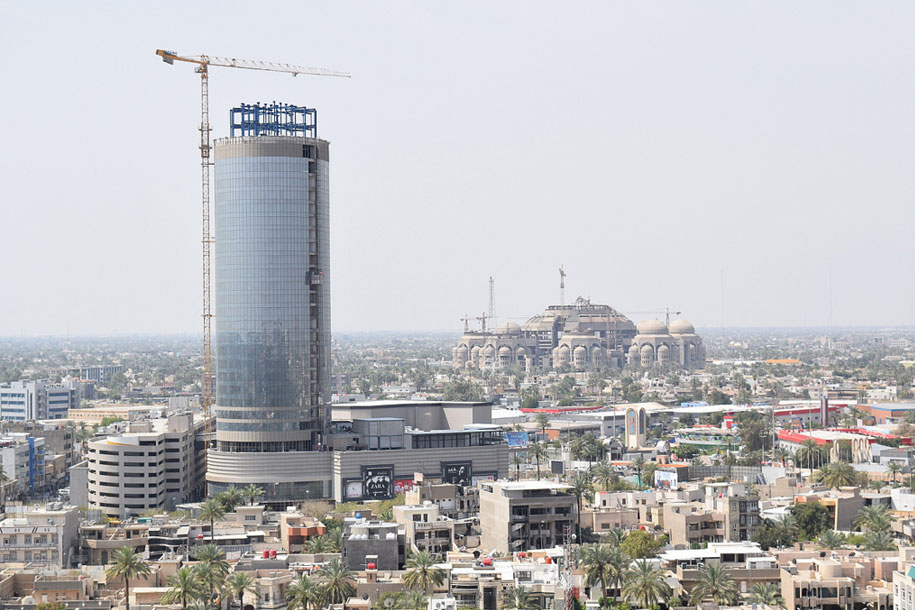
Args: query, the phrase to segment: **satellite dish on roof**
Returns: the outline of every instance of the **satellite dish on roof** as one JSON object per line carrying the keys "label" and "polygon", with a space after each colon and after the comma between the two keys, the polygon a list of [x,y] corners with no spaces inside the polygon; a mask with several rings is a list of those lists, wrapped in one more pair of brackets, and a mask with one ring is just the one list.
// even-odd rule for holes
{"label": "satellite dish on roof", "polygon": [[391,597],[387,597],[382,605],[386,608],[391,608],[394,604],[394,599]]}

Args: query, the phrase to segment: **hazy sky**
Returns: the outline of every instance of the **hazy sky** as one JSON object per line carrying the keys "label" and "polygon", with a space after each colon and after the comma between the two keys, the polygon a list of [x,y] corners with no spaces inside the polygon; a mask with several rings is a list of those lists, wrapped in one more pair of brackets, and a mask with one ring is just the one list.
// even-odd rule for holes
{"label": "hazy sky", "polygon": [[459,316],[487,309],[489,275],[495,276],[498,314],[526,317],[559,300],[558,266],[566,266],[568,299],[580,294],[634,313],[675,306],[698,326],[827,325],[842,325],[912,324],[915,319],[915,206],[915,4],[908,2],[742,2],[290,2],[285,4],[157,2],[0,2],[0,108],[3,122],[0,335],[133,332],[195,332],[200,314],[199,79],[189,65],[166,66],[153,53],[158,48],[311,65],[353,72],[352,81],[213,68],[210,107],[216,137],[226,136],[228,109],[237,103],[276,100],[318,108],[319,135],[331,141],[332,298],[334,330],[460,330]]}

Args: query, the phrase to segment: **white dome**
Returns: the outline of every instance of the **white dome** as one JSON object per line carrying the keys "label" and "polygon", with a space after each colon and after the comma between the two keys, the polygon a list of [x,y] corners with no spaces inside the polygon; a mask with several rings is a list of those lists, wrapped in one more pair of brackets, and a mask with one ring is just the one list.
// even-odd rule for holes
{"label": "white dome", "polygon": [[511,336],[520,335],[521,331],[521,327],[517,323],[511,322],[506,322],[498,327],[497,332],[498,334]]}
{"label": "white dome", "polygon": [[519,346],[516,351],[516,352],[518,356],[522,356],[526,355],[526,348],[523,346]]}
{"label": "white dome", "polygon": [[468,349],[465,345],[461,345],[456,348],[456,353],[465,355],[468,353]]}
{"label": "white dome", "polygon": [[663,322],[655,319],[640,322],[637,326],[638,334],[643,335],[660,335],[667,334],[667,329]]}
{"label": "white dome", "polygon": [[476,345],[471,348],[471,354],[475,355],[480,353],[481,349],[479,345]]}
{"label": "white dome", "polygon": [[507,356],[511,355],[511,350],[508,346],[503,346],[499,348],[498,353],[501,356]]}
{"label": "white dome", "polygon": [[575,357],[579,357],[582,358],[586,357],[587,353],[587,349],[583,346],[579,346],[574,349],[573,353]]}
{"label": "white dome", "polygon": [[670,349],[666,344],[662,344],[658,349],[658,352],[659,356],[663,354],[669,354],[670,350]]}
{"label": "white dome", "polygon": [[670,334],[695,334],[695,329],[693,325],[688,321],[683,319],[679,319],[671,323],[670,328]]}

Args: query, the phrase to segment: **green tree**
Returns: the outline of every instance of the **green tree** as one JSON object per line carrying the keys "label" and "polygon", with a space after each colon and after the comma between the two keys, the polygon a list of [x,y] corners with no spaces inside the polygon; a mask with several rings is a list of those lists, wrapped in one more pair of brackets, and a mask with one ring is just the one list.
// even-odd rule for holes
{"label": "green tree", "polygon": [[638,455],[630,464],[630,468],[636,472],[638,476],[638,484],[641,488],[643,485],[642,476],[642,472],[646,464],[646,461],[642,455]]}
{"label": "green tree", "polygon": [[885,532],[890,530],[892,521],[892,517],[886,505],[871,505],[860,508],[854,524],[863,530],[877,532]]}
{"label": "green tree", "polygon": [[459,379],[444,384],[444,400],[451,402],[481,402],[483,394],[482,388],[471,380]]}
{"label": "green tree", "polygon": [[214,545],[210,544],[195,548],[193,556],[198,563],[194,566],[195,576],[207,593],[205,605],[210,606],[216,598],[215,593],[229,573],[229,565],[225,558],[225,553]]}
{"label": "green tree", "polygon": [[617,478],[617,474],[611,465],[607,462],[599,462],[592,470],[592,474],[595,480],[603,490],[607,490],[610,484],[610,482]]}
{"label": "green tree", "polygon": [[571,482],[571,493],[575,496],[576,500],[577,536],[577,540],[581,541],[581,518],[583,498],[593,492],[593,485],[590,473],[580,472],[574,476]]}
{"label": "green tree", "polygon": [[765,550],[772,548],[791,546],[797,537],[798,529],[791,515],[786,515],[782,518],[777,520],[767,519],[757,529],[752,538],[753,541],[758,543]]}
{"label": "green tree", "polygon": [[106,570],[106,578],[110,584],[114,581],[123,578],[125,586],[125,594],[126,610],[130,610],[129,591],[130,580],[150,575],[150,570],[149,565],[130,547],[123,547],[113,552],[111,556],[112,560],[111,564]]}
{"label": "green tree", "polygon": [[696,605],[709,598],[720,606],[727,605],[736,605],[740,598],[738,586],[736,582],[721,564],[713,563],[708,563],[700,568],[698,580],[692,589],[690,599],[692,604]]}
{"label": "green tree", "polygon": [[891,461],[887,466],[887,470],[891,473],[892,477],[892,482],[895,486],[896,480],[896,476],[903,468],[902,464],[895,461]]}
{"label": "green tree", "polygon": [[857,482],[857,473],[851,465],[843,462],[828,462],[821,469],[813,473],[812,477],[814,481],[821,482],[828,487],[833,489],[845,486],[854,486]]}
{"label": "green tree", "polygon": [[514,585],[505,592],[503,599],[503,608],[507,610],[536,610],[538,605],[534,598],[521,585]]}
{"label": "green tree", "polygon": [[773,583],[755,583],[749,595],[749,602],[755,605],[767,605],[773,607],[780,607],[783,602],[780,593],[779,587]]}
{"label": "green tree", "polygon": [[323,590],[326,596],[326,601],[332,604],[339,604],[344,602],[355,594],[354,578],[355,574],[344,564],[340,558],[334,558],[317,572],[321,582]]}
{"label": "green tree", "polygon": [[525,462],[524,458],[518,453],[514,453],[511,457],[510,461],[512,466],[514,466],[516,470],[516,480],[520,481],[520,471],[521,467]]}
{"label": "green tree", "polygon": [[841,548],[845,542],[845,537],[842,535],[831,529],[826,529],[821,533],[817,539],[817,541],[823,548],[832,550]]}
{"label": "green tree", "polygon": [[673,593],[670,587],[665,580],[663,571],[654,567],[652,563],[645,559],[634,561],[634,565],[625,572],[622,594],[625,600],[638,604],[640,608],[652,608],[660,603],[665,602],[671,598]]}
{"label": "green tree", "polygon": [[224,585],[224,589],[228,592],[232,599],[237,600],[239,608],[242,606],[244,593],[251,593],[259,598],[257,591],[257,584],[255,578],[250,574],[246,572],[234,572],[226,578]]}
{"label": "green tree", "polygon": [[795,523],[803,539],[808,540],[816,539],[822,531],[832,526],[828,509],[817,502],[806,502],[795,504],[789,509]]}
{"label": "green tree", "polygon": [[[540,392],[538,386],[532,386],[522,391],[521,396],[521,409],[538,409],[541,398]],[[544,413],[536,413],[534,420],[539,428],[541,428],[541,433],[545,433],[545,429],[549,424],[549,417]]]}
{"label": "green tree", "polygon": [[208,498],[201,506],[200,518],[210,523],[210,537],[211,545],[214,541],[215,531],[215,521],[220,520],[226,515],[224,504],[215,498]]}
{"label": "green tree", "polygon": [[426,610],[428,606],[428,596],[423,590],[414,590],[401,593],[395,597],[396,603],[395,607],[399,610]]}
{"label": "green tree", "polygon": [[238,505],[242,504],[245,498],[245,493],[234,485],[231,485],[223,492],[217,495],[216,498],[224,505],[226,512],[233,512]]}
{"label": "green tree", "polygon": [[663,544],[656,540],[647,532],[643,530],[637,530],[630,533],[622,542],[620,546],[623,551],[626,555],[635,559],[641,559],[655,557]]}
{"label": "green tree", "polygon": [[419,587],[428,594],[431,593],[432,586],[439,586],[445,581],[446,575],[445,571],[440,568],[436,567],[437,560],[433,555],[425,551],[411,551],[408,556],[405,563],[406,570],[403,576],[403,581],[406,586],[413,588]]}
{"label": "green tree", "polygon": [[891,531],[867,531],[864,535],[864,549],[870,551],[893,551],[897,548]]}
{"label": "green tree", "polygon": [[330,535],[325,534],[307,539],[304,546],[307,553],[316,554],[333,553],[338,552],[339,546]]}
{"label": "green tree", "polygon": [[323,606],[323,593],[319,583],[305,574],[301,573],[295,577],[286,589],[285,598],[288,603],[287,610],[313,610]]}
{"label": "green tree", "polygon": [[200,599],[201,589],[200,584],[196,577],[196,575],[191,567],[186,566],[179,569],[173,574],[166,579],[166,584],[170,589],[162,596],[162,603],[171,604],[180,602],[183,608],[187,608],[189,601],[193,600]]}
{"label": "green tree", "polygon": [[619,545],[601,544],[599,545],[585,545],[581,548],[580,557],[580,562],[584,572],[586,586],[592,587],[599,583],[602,587],[602,596],[609,599],[613,589],[621,586],[623,575],[630,561]]}
{"label": "green tree", "polygon": [[531,444],[528,450],[530,456],[536,460],[537,476],[538,482],[541,478],[541,461],[546,459],[548,456],[548,452],[545,444],[538,442]]}
{"label": "green tree", "polygon": [[259,497],[263,497],[264,493],[264,489],[254,484],[250,484],[242,490],[243,495],[247,500],[249,505],[253,506],[255,502]]}

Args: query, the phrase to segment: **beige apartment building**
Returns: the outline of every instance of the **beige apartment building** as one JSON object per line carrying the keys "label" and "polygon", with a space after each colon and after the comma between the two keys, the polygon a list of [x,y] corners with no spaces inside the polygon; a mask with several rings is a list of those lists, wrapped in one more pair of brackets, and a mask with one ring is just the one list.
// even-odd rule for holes
{"label": "beige apartment building", "polygon": [[45,506],[9,507],[7,517],[0,522],[0,563],[28,563],[41,566],[61,568],[70,567],[70,559],[75,559],[78,551],[79,519],[79,512],[77,507],[58,504],[49,504]]}
{"label": "beige apartment building", "polygon": [[567,537],[573,534],[576,521],[576,497],[571,494],[571,486],[544,481],[480,481],[480,501],[481,551],[486,552],[510,553],[534,549],[550,548],[564,543]]}
{"label": "beige apartment building", "polygon": [[708,511],[704,503],[696,502],[670,502],[663,505],[663,518],[664,528],[668,531],[671,545],[676,549],[687,549],[696,544],[724,542],[726,538],[725,515],[719,512]]}
{"label": "beige apartment building", "polygon": [[173,415],[164,419],[148,420],[131,423],[126,433],[93,439],[88,442],[88,502],[90,508],[99,509],[109,516],[120,518],[150,509],[173,510],[176,504],[196,499],[203,493],[203,474],[199,458],[204,448],[196,443],[197,432],[202,428],[202,420],[195,422],[192,415]]}
{"label": "beige apartment building", "polygon": [[440,515],[438,507],[430,502],[419,505],[402,505],[393,507],[394,521],[404,527],[405,539],[405,544],[414,550],[423,551],[442,556],[453,549],[455,524],[452,519]]}

